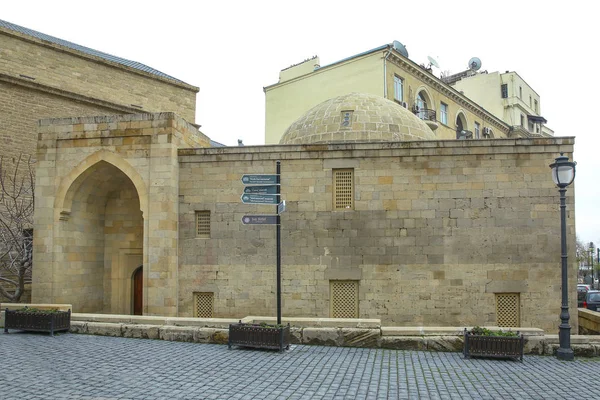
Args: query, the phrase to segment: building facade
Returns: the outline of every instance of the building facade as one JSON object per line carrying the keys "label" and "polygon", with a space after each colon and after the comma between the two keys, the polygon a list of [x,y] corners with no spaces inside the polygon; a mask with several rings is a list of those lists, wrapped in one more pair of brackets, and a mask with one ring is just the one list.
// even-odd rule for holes
{"label": "building facade", "polygon": [[[193,124],[195,120],[196,96],[198,88],[140,63],[111,55],[0,20],[0,160],[2,179],[6,182],[16,169],[18,179],[29,180],[29,167],[36,162],[38,120],[48,118],[127,114],[143,112],[171,111],[177,113]],[[29,229],[21,230],[14,221],[9,213],[0,212],[3,224],[0,229],[4,238],[22,234],[21,242],[30,247]],[[2,283],[11,293],[18,284],[19,279],[11,268],[5,268],[4,258],[0,262],[0,277],[11,280],[15,284]],[[5,239],[0,242],[0,248],[16,244]],[[27,284],[21,300],[27,301],[30,295]],[[29,281],[29,273],[25,273],[25,282]],[[31,192],[32,188],[27,187],[24,192]],[[31,260],[24,260],[29,266]],[[2,199],[0,207],[5,207]]]}
{"label": "building facade", "polygon": [[[243,204],[242,174],[274,174],[276,161],[281,160],[281,193],[288,209],[281,215],[283,316],[380,318],[386,326],[451,326],[490,325],[540,327],[552,333],[557,330],[560,278],[558,196],[548,166],[560,151],[571,156],[574,138],[460,140],[437,140],[426,123],[404,107],[377,96],[356,93],[322,103],[312,114],[313,132],[293,124],[280,146],[207,148],[208,139],[199,135],[183,120],[171,114],[142,114],[129,116],[42,120],[40,130],[34,263],[34,302],[72,303],[75,312],[134,313],[139,302],[142,314],[196,317],[240,317],[276,314],[275,226],[242,224],[243,215],[273,215],[275,205]],[[573,190],[568,191],[568,242],[574,243]],[[366,139],[360,116],[379,121]],[[333,140],[317,132],[337,124]],[[350,109],[357,123],[347,127],[343,116]],[[139,294],[134,280],[142,263]],[[575,283],[577,271],[574,263],[568,272]]]}
{"label": "building facade", "polygon": [[282,70],[277,83],[264,88],[266,109],[265,114],[265,144],[278,144],[285,129],[308,110],[327,99],[353,92],[375,94],[394,101],[410,110],[427,123],[439,139],[487,138],[553,136],[553,131],[545,125],[547,121],[541,115],[540,97],[516,72],[492,73],[469,70],[439,79],[433,75],[431,68],[413,62],[402,45],[394,42],[322,67],[317,56]]}
{"label": "building facade", "polygon": [[429,125],[438,139],[481,138],[500,138],[518,135],[511,132],[511,126],[462,93],[433,75],[430,69],[415,63],[402,53],[402,49],[394,42],[325,66],[320,66],[319,58],[315,57],[281,71],[278,83],[265,87],[265,144],[278,144],[286,128],[308,110],[325,100],[353,92],[367,93],[380,96],[398,103],[411,111]]}
{"label": "building facade", "polygon": [[101,52],[0,20],[0,156],[11,160],[20,154],[35,157],[37,141],[37,120],[48,118],[122,114],[165,111],[176,112],[192,124],[195,120],[196,95],[199,89],[145,65]]}
{"label": "building facade", "polygon": [[[4,158],[16,153],[35,154],[36,166],[32,301],[38,303],[69,303],[78,312],[204,317],[238,317],[275,314],[275,227],[241,223],[245,215],[273,215],[275,205],[242,204],[242,174],[274,174],[276,160],[281,161],[281,193],[288,209],[282,214],[283,316],[381,318],[385,325],[457,326],[484,325],[538,327],[555,333],[558,322],[560,273],[558,195],[547,167],[561,151],[572,158],[574,138],[513,138],[511,126],[404,56],[391,44],[316,70],[316,58],[282,72],[280,83],[266,89],[268,128],[267,146],[215,148],[194,122],[196,88],[143,65],[105,54],[0,21],[0,124]],[[574,243],[574,190],[568,190],[568,243]],[[470,137],[490,140],[457,140],[457,132],[471,132]],[[568,274],[574,283],[578,272],[574,263]],[[569,303],[575,307],[575,291]]]}
{"label": "building facade", "polygon": [[541,100],[537,92],[529,85],[514,71],[502,73],[497,72],[489,73],[485,71],[481,73],[466,74],[454,80],[451,84],[455,89],[464,93],[491,113],[511,126],[513,131],[520,136],[526,137],[553,136],[554,132],[545,125],[547,121],[541,114]]}

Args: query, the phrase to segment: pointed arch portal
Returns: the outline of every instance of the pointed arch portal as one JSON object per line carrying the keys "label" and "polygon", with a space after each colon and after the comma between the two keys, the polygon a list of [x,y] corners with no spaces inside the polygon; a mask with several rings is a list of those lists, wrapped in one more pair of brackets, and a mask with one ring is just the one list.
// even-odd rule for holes
{"label": "pointed arch portal", "polygon": [[77,312],[111,313],[128,314],[133,312],[132,281],[133,273],[143,262],[144,223],[140,195],[138,189],[143,181],[138,181],[136,185],[130,177],[132,173],[126,173],[106,159],[117,157],[96,154],[90,167],[90,159],[82,163],[67,176],[60,187],[55,208],[60,214],[57,232],[57,239],[63,250],[58,254],[54,273],[57,277],[56,281],[69,283],[60,288],[60,297],[78,305]]}

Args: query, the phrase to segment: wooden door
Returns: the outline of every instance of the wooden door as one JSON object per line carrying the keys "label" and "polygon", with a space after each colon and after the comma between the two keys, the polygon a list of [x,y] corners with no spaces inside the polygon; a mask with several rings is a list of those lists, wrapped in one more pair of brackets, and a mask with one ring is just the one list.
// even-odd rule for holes
{"label": "wooden door", "polygon": [[134,273],[133,282],[134,280],[133,287],[133,315],[143,315],[143,267],[139,267]]}

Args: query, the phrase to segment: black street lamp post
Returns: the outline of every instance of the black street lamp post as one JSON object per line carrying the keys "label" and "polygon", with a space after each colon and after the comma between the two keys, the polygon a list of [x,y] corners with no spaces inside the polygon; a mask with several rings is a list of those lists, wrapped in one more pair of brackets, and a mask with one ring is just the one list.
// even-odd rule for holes
{"label": "black street lamp post", "polygon": [[573,181],[575,176],[575,168],[576,162],[570,162],[566,156],[561,153],[550,166],[554,183],[559,187],[560,201],[561,235],[561,272],[562,278],[561,282],[562,288],[562,301],[560,317],[561,323],[559,326],[559,348],[557,351],[557,358],[563,360],[574,360],[574,354],[570,344],[570,334],[568,298],[568,271],[567,258],[566,225],[566,187],[570,185]]}

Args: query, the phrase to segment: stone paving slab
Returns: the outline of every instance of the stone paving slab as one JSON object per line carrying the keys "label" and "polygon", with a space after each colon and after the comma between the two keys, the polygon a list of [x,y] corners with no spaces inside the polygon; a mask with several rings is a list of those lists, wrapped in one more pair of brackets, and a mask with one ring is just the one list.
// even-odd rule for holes
{"label": "stone paving slab", "polygon": [[0,398],[4,400],[23,399],[120,399],[370,399],[600,399],[600,386],[591,378],[600,372],[600,359],[578,359],[573,362],[558,361],[555,357],[525,356],[523,363],[509,360],[463,359],[461,353],[411,351],[294,345],[284,353],[234,348],[230,350],[224,345],[206,344],[74,334],[59,334],[53,338],[47,335],[14,331],[9,334],[0,334]]}

